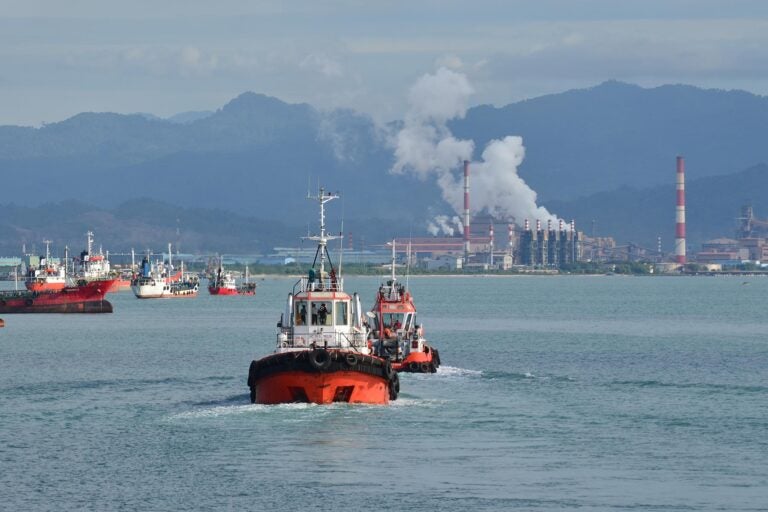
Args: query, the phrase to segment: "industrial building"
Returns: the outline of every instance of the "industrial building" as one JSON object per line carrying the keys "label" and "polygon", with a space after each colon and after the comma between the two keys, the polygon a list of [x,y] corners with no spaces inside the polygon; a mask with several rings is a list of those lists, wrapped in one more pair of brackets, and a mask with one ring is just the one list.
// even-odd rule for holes
{"label": "industrial building", "polygon": [[763,263],[768,262],[768,221],[755,218],[752,205],[743,205],[738,219],[739,223],[735,234],[736,238],[719,238],[702,243],[702,249],[696,256],[697,263],[704,264],[719,264],[725,266],[739,265],[748,262]]}
{"label": "industrial building", "polygon": [[521,265],[559,268],[564,265],[576,262],[581,260],[581,235],[575,229],[575,225],[572,220],[569,230],[564,229],[563,222],[560,220],[558,230],[552,229],[552,222],[548,221],[547,230],[542,230],[541,221],[537,220],[535,230],[530,229],[529,222],[526,218],[524,228],[520,235],[519,246],[516,259]]}
{"label": "industrial building", "polygon": [[494,229],[496,220],[488,216],[476,218],[471,224],[470,211],[469,161],[464,161],[464,204],[461,236],[426,237],[402,239],[395,240],[397,251],[412,263],[421,262],[425,268],[466,269],[478,269],[483,270],[494,269],[509,270],[515,265],[534,267],[559,268],[563,265],[582,260],[582,234],[576,232],[574,222],[569,223],[569,228],[565,229],[561,220],[558,231],[553,229],[549,220],[546,232],[541,229],[541,220],[536,221],[537,230],[532,230],[527,219],[522,230],[514,224],[514,219],[506,219],[507,231],[506,243],[497,244]]}

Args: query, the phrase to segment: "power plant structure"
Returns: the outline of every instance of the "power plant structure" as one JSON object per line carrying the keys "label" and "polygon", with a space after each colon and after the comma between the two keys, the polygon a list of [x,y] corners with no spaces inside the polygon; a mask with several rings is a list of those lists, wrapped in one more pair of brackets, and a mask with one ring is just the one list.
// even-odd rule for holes
{"label": "power plant structure", "polygon": [[[411,261],[422,258],[437,268],[461,269],[476,268],[487,269],[496,267],[507,270],[516,265],[556,269],[581,260],[583,234],[576,232],[574,221],[566,225],[561,219],[558,229],[554,229],[551,220],[547,223],[547,230],[541,230],[541,220],[536,221],[537,230],[531,230],[527,219],[522,229],[516,226],[513,219],[497,219],[487,215],[470,218],[470,161],[463,161],[463,208],[461,218],[446,236],[400,238],[395,240],[396,251]],[[495,224],[500,220],[507,222],[507,244],[496,240]]]}
{"label": "power plant structure", "polygon": [[536,230],[531,229],[528,218],[524,223],[524,229],[520,234],[519,247],[516,260],[521,265],[558,268],[581,260],[581,256],[583,235],[575,230],[575,222],[571,220],[570,229],[565,230],[563,220],[559,221],[558,229],[553,229],[551,220],[547,220],[547,229],[543,231],[540,220],[536,220]]}

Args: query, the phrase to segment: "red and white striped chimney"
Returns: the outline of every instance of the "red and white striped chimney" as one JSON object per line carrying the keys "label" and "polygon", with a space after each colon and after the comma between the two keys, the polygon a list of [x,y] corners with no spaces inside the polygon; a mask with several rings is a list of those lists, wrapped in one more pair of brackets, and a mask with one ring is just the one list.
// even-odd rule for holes
{"label": "red and white striped chimney", "polygon": [[528,219],[526,218],[524,222],[524,229],[525,231],[529,231],[530,229],[530,224]]}
{"label": "red and white striped chimney", "polygon": [[469,190],[469,161],[464,159],[464,220],[464,247],[465,257],[468,257],[471,249],[470,244],[470,213]]}
{"label": "red and white striped chimney", "polygon": [[675,257],[678,264],[686,264],[686,253],[685,240],[686,236],[685,215],[685,168],[683,156],[677,156],[676,189],[677,194],[676,211]]}
{"label": "red and white striped chimney", "polygon": [[494,263],[493,259],[494,241],[494,226],[492,220],[489,227],[489,244],[490,260],[490,264],[492,267]]}

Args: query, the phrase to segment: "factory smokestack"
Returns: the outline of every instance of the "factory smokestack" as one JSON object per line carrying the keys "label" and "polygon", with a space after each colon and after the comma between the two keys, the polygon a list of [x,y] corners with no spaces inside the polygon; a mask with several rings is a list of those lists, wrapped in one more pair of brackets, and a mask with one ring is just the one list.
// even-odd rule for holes
{"label": "factory smokestack", "polygon": [[464,217],[463,221],[464,227],[464,248],[465,258],[468,258],[471,250],[470,243],[470,213],[469,190],[469,161],[464,159]]}
{"label": "factory smokestack", "polygon": [[513,254],[514,244],[514,227],[513,223],[509,223],[508,226],[508,238],[509,254],[511,255]]}
{"label": "factory smokestack", "polygon": [[684,265],[686,262],[685,231],[686,233],[685,220],[685,167],[683,157],[677,156],[676,190],[677,192],[676,215],[675,253],[676,262]]}
{"label": "factory smokestack", "polygon": [[489,227],[489,242],[490,264],[491,268],[494,264],[494,257],[493,253],[494,247],[494,228],[492,220]]}

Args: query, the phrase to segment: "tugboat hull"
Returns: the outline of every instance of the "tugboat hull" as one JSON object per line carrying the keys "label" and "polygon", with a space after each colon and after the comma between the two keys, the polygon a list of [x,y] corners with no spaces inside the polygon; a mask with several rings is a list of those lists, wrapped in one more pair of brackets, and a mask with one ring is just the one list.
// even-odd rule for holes
{"label": "tugboat hull", "polygon": [[251,391],[251,402],[261,404],[304,403],[327,404],[337,402],[376,404],[387,404],[399,394],[399,379],[388,362],[379,358],[344,351],[316,349],[311,351],[285,352],[269,356],[252,362],[249,372],[248,384]]}
{"label": "tugboat hull", "polygon": [[392,365],[395,370],[399,372],[422,373],[436,373],[437,369],[440,365],[440,358],[437,350],[431,347],[428,352],[411,352],[406,358],[401,361],[393,362]]}

